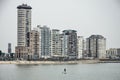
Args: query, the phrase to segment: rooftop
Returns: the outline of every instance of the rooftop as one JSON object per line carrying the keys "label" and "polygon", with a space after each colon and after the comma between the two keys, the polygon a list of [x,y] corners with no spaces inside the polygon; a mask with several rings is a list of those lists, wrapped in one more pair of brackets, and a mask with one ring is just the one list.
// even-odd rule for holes
{"label": "rooftop", "polygon": [[70,30],[63,30],[63,32],[76,32],[78,31],[74,30],[68,29]]}
{"label": "rooftop", "polygon": [[17,5],[17,9],[32,9],[32,7],[27,5],[28,4],[23,4],[18,6]]}
{"label": "rooftop", "polygon": [[101,35],[92,35],[88,38],[94,38],[101,39],[105,38]]}

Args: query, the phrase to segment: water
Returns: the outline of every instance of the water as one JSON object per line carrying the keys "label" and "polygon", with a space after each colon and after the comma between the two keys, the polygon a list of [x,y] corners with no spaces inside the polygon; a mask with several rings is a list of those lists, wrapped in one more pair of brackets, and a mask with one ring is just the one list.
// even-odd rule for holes
{"label": "water", "polygon": [[[43,64],[37,65],[23,65],[7,64],[0,64],[0,80],[120,80],[120,64],[118,63],[103,63],[101,64],[73,64],[69,65],[71,64],[57,65],[41,65]],[[66,68],[66,70],[67,74],[64,74],[64,68]]]}

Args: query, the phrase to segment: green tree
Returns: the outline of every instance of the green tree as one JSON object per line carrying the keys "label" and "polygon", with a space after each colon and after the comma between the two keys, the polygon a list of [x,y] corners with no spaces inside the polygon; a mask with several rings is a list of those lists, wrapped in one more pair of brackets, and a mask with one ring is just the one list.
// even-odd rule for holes
{"label": "green tree", "polygon": [[13,58],[14,57],[14,53],[10,53],[10,57]]}
{"label": "green tree", "polygon": [[2,51],[0,49],[0,57],[2,55]]}

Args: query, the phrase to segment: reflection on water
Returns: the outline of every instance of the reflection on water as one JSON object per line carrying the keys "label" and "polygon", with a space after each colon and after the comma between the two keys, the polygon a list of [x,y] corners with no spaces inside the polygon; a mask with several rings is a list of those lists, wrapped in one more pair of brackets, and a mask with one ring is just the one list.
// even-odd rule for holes
{"label": "reflection on water", "polygon": [[[108,63],[104,64],[61,64],[63,65],[57,64],[56,65],[50,64],[52,65],[45,64],[41,64],[37,65],[37,64],[32,65],[28,64],[21,64],[17,65],[13,64],[0,64],[0,80],[119,80],[120,78],[119,73],[120,75],[120,64],[118,63]],[[64,68],[66,68],[66,74],[62,73],[64,72]]]}
{"label": "reflection on water", "polygon": [[26,68],[34,66],[38,66],[40,64],[14,64],[18,67],[28,67]]}

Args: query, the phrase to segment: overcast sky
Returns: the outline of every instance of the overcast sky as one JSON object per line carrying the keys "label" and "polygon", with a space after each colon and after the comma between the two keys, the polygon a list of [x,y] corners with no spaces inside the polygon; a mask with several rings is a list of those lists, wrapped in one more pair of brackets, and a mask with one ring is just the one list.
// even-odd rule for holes
{"label": "overcast sky", "polygon": [[35,27],[37,26],[35,25],[46,25],[52,29],[60,29],[61,31],[65,29],[72,29],[77,30],[78,35],[80,36],[84,36],[84,38],[86,38],[93,34],[99,34],[104,36],[107,40],[107,48],[120,48],[120,0],[0,0],[0,50],[7,52],[8,43],[12,43],[12,51],[15,52],[15,47],[17,44],[17,10],[16,8],[17,6],[23,4],[21,3],[25,3],[29,5],[33,8],[32,11],[32,28]]}

